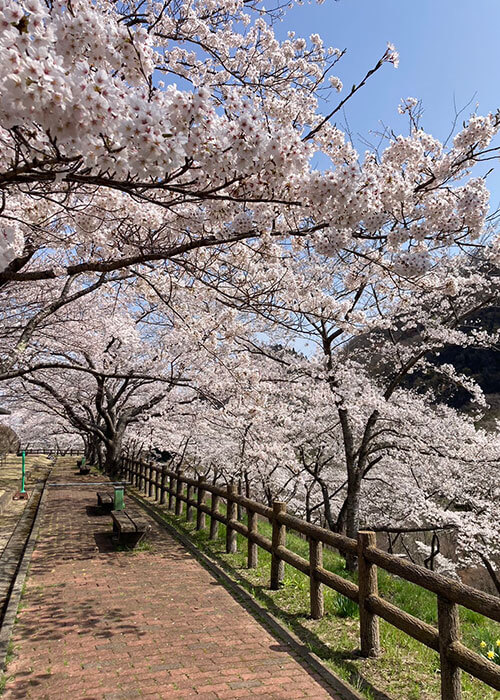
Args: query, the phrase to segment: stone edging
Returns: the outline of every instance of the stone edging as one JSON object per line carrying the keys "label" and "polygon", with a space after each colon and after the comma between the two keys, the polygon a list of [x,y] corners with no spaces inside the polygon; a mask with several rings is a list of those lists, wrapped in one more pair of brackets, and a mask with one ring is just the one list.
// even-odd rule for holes
{"label": "stone edging", "polygon": [[256,601],[247,591],[224,572],[216,561],[200,550],[192,543],[190,539],[178,531],[169,523],[162,518],[159,511],[139,494],[128,489],[127,494],[139,505],[160,525],[176,539],[216,578],[220,579],[238,601],[245,604],[258,622],[265,625],[272,634],[288,644],[292,650],[298,654],[302,661],[321,676],[321,680],[329,686],[341,700],[367,700],[358,691],[328,668],[318,656],[308,649],[306,645],[290,630],[283,625],[278,619]]}
{"label": "stone edging", "polygon": [[33,551],[35,547],[39,530],[41,518],[43,514],[48,489],[46,485],[51,472],[48,473],[47,480],[43,483],[42,491],[33,523],[31,529],[13,585],[11,589],[5,612],[0,630],[0,672],[5,671],[9,640],[11,636],[16,617],[24,583]]}

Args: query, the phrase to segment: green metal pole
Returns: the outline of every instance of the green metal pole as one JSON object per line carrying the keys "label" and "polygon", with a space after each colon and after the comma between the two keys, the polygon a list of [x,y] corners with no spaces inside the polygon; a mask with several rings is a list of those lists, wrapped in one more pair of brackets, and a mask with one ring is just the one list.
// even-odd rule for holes
{"label": "green metal pole", "polygon": [[21,493],[25,493],[25,451],[23,451],[22,454],[22,484]]}
{"label": "green metal pole", "polygon": [[114,486],[114,511],[124,510],[125,506],[124,501],[124,489],[123,484],[119,486]]}

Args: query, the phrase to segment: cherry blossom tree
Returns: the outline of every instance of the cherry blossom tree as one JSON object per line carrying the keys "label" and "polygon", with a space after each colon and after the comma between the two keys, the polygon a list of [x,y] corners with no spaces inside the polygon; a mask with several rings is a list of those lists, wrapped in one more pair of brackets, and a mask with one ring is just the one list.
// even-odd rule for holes
{"label": "cherry blossom tree", "polygon": [[[258,2],[135,4],[42,3],[36,0],[21,3],[3,2],[0,40],[6,59],[0,72],[2,161],[0,166],[2,266],[0,284],[8,301],[2,354],[4,372],[11,373],[35,331],[55,311],[96,285],[117,281],[123,268],[147,276],[156,265],[167,290],[179,267],[199,277],[229,254],[242,275],[262,268],[262,284],[271,289],[290,248],[330,255],[343,250],[346,269],[354,256],[370,274],[388,274],[401,280],[432,268],[449,248],[475,246],[487,220],[488,194],[483,178],[469,176],[472,166],[497,154],[492,141],[499,127],[497,115],[473,115],[447,148],[420,129],[415,114],[415,101],[405,100],[399,111],[409,115],[410,134],[394,139],[382,153],[370,152],[361,157],[332,121],[341,108],[386,63],[397,65],[397,51],[390,45],[371,69],[343,98],[333,99],[343,87],[335,73],[342,52],[325,46],[318,34],[277,40],[272,23],[282,15],[284,8],[266,9]],[[311,169],[311,161],[319,152],[329,164],[321,171]],[[492,246],[491,257],[498,256],[499,244]],[[12,334],[10,318],[19,319]],[[275,264],[268,266],[269,250]]]}
{"label": "cherry blossom tree", "polygon": [[[391,44],[346,96],[337,73],[343,52],[325,46],[319,35],[278,40],[272,25],[285,8],[267,9],[257,0],[142,3],[2,1],[0,91],[0,192],[0,290],[3,306],[0,328],[1,376],[8,391],[85,436],[89,450],[104,444],[106,468],[113,470],[127,434],[167,449],[184,444],[191,460],[248,480],[271,498],[279,494],[304,505],[307,518],[321,509],[328,525],[355,537],[361,522],[382,528],[452,527],[456,512],[442,502],[458,503],[459,469],[471,469],[477,476],[476,491],[460,496],[471,513],[483,518],[485,503],[496,503],[490,483],[491,454],[470,420],[436,407],[437,397],[409,389],[409,377],[430,370],[467,387],[478,410],[485,402],[478,387],[446,365],[437,367],[429,358],[448,344],[493,345],[492,334],[464,329],[476,311],[498,302],[500,239],[490,227],[489,195],[481,163],[498,157],[499,114],[472,115],[446,145],[420,128],[417,101],[408,97],[398,109],[410,128],[361,156],[334,122],[336,113],[387,63],[397,66],[398,54]],[[462,549],[489,562],[495,538],[461,528]],[[447,485],[442,495],[411,471],[410,446],[420,455],[421,470],[432,462],[432,483]],[[470,441],[459,449],[443,435],[453,426]],[[377,517],[388,512],[383,494],[390,494],[390,523]],[[481,531],[496,532],[487,513]],[[401,476],[395,485],[388,476],[399,464]],[[420,504],[421,514],[406,509],[409,499]],[[487,475],[480,487],[480,466]],[[313,157],[325,165],[313,168]]]}
{"label": "cherry blossom tree", "polygon": [[[428,441],[431,431],[419,417],[428,413],[438,426],[435,397],[428,393],[425,400],[408,394],[408,378],[427,369],[441,374],[446,381],[464,386],[471,394],[474,411],[485,406],[480,387],[447,365],[437,366],[431,361],[433,355],[448,344],[487,346],[498,344],[498,335],[481,331],[468,321],[480,310],[499,301],[498,275],[486,242],[482,251],[469,259],[439,252],[432,270],[406,277],[403,286],[400,275],[382,274],[380,265],[370,266],[359,257],[346,258],[345,252],[327,257],[315,251],[292,253],[286,260],[270,246],[258,265],[249,265],[242,274],[232,251],[224,257],[225,269],[204,267],[204,275],[193,288],[209,287],[211,295],[238,310],[244,320],[233,338],[234,350],[225,354],[234,358],[233,376],[253,382],[263,395],[261,375],[265,366],[242,361],[243,352],[275,362],[278,368],[287,368],[286,376],[267,377],[266,382],[279,388],[288,383],[287,404],[293,407],[307,393],[302,384],[307,379],[309,390],[315,394],[319,383],[328,389],[329,398],[323,397],[319,405],[325,414],[320,433],[336,433],[328,438],[319,440],[316,446],[303,448],[304,440],[285,427],[286,420],[277,421],[273,408],[266,407],[260,426],[270,421],[283,436],[269,441],[258,436],[258,422],[247,405],[232,429],[238,444],[227,464],[242,463],[244,451],[256,465],[262,455],[267,479],[274,469],[275,483],[300,472],[309,474],[330,510],[326,518],[330,525],[354,538],[363,512],[364,484],[383,463],[404,457],[402,422],[398,418],[408,401],[414,410],[412,439],[416,446],[421,440],[420,429]],[[484,438],[477,438],[468,457],[442,455],[443,465],[454,460],[464,468],[475,462],[487,464],[488,475],[497,456],[481,457]],[[323,448],[326,464],[333,462],[337,468],[336,479],[324,479],[319,466]],[[289,351],[298,338],[313,345],[309,356]],[[340,500],[334,517],[331,512],[333,496]],[[257,452],[251,453],[252,431]],[[286,415],[287,407],[281,405],[277,412]],[[393,433],[402,434],[393,445]],[[439,433],[448,430],[444,421]],[[237,391],[234,401],[242,400]],[[344,466],[339,476],[339,462]],[[260,268],[267,267],[264,277]],[[449,426],[453,421],[446,413]]]}
{"label": "cherry blossom tree", "polygon": [[5,397],[10,397],[14,408],[19,405],[36,407],[36,413],[43,412],[82,436],[90,459],[100,458],[107,471],[116,470],[127,431],[155,416],[167,421],[170,413],[193,401],[195,397],[217,402],[212,334],[223,325],[227,330],[233,322],[234,313],[222,306],[217,317],[204,298],[196,298],[180,279],[175,289],[171,284],[169,300],[162,298],[163,309],[160,315],[157,303],[151,305],[141,290],[157,290],[153,278],[146,281],[140,278],[127,286],[128,279],[112,285],[85,289],[86,293],[55,310],[38,329],[16,366],[2,386]]}
{"label": "cherry blossom tree", "polygon": [[[496,115],[473,116],[448,149],[417,127],[408,137],[398,137],[380,158],[373,152],[361,159],[344,135],[331,121],[343,106],[387,62],[397,65],[397,53],[392,45],[342,100],[330,97],[342,89],[341,79],[331,74],[343,52],[325,46],[318,34],[277,40],[272,24],[284,9],[267,10],[260,2],[139,3],[44,3],[35,0],[19,3],[9,0],[2,4],[1,43],[5,60],[0,74],[2,159],[0,182],[3,194],[1,282],[30,281],[84,273],[113,271],[120,267],[181,257],[189,252],[247,239],[295,239],[298,247],[307,239],[325,249],[347,248],[378,259],[383,241],[405,249],[383,260],[401,272],[429,267],[428,247],[465,243],[480,234],[489,197],[481,178],[464,181],[475,162],[495,156],[491,141],[499,127]],[[332,169],[311,170],[311,158],[319,152],[329,160]],[[329,105],[325,115],[318,110],[320,96]],[[408,100],[400,110],[411,112],[413,104]]]}
{"label": "cherry blossom tree", "polygon": [[156,336],[154,346],[145,329],[138,324],[137,313],[132,315],[125,302],[126,294],[120,302],[107,291],[93,296],[88,295],[68,307],[64,307],[52,317],[52,323],[44,328],[43,341],[34,345],[25,359],[29,360],[22,377],[10,385],[9,389],[16,402],[38,407],[37,414],[43,406],[44,413],[54,417],[58,423],[63,422],[84,437],[89,459],[102,454],[105,468],[110,472],[114,471],[121,452],[124,433],[129,425],[161,403],[182,382],[183,368],[175,349],[175,338],[167,348],[166,339]]}
{"label": "cherry blossom tree", "polygon": [[[480,565],[486,568],[497,591],[496,561],[499,555],[497,466],[500,449],[499,436],[477,428],[472,417],[435,402],[434,397],[408,388],[396,388],[389,401],[384,399],[371,373],[359,365],[343,387],[345,405],[349,407],[349,420],[355,437],[362,436],[375,405],[378,411],[376,429],[368,443],[365,469],[360,480],[358,511],[359,525],[384,534],[390,551],[402,551],[419,563],[455,577],[464,568]],[[262,354],[253,357],[253,372],[248,365],[238,378],[240,386],[227,387],[223,406],[190,405],[191,419],[184,417],[178,429],[171,423],[166,434],[160,423],[154,428],[155,440],[179,453],[181,440],[185,464],[223,479],[243,480],[247,494],[259,500],[286,500],[292,512],[338,531],[346,531],[349,500],[342,422],[332,409],[331,390],[326,382],[311,379],[307,372],[290,363],[291,353],[282,355],[288,362],[278,363]]]}
{"label": "cherry blossom tree", "polygon": [[30,449],[50,450],[54,449],[62,453],[69,449],[84,450],[84,444],[81,433],[74,429],[63,415],[58,415],[56,411],[47,410],[46,406],[34,400],[34,396],[27,394],[19,387],[21,393],[17,394],[7,392],[5,399],[11,403],[14,409],[7,421],[19,437],[20,447]]}
{"label": "cherry blossom tree", "polygon": [[0,287],[0,380],[5,380],[16,375],[18,371],[22,371],[28,366],[33,366],[32,348],[43,346],[43,338],[46,331],[55,321],[56,315],[67,306],[80,301],[85,297],[94,293],[108,284],[114,286],[115,290],[126,275],[118,273],[102,274],[91,280],[78,276],[38,281],[34,283],[17,285],[7,284]]}

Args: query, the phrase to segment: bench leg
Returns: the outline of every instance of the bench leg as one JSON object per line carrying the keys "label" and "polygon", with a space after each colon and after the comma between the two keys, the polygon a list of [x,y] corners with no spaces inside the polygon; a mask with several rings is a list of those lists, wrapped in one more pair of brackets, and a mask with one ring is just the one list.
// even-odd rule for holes
{"label": "bench leg", "polygon": [[144,531],[136,534],[138,534],[138,537],[134,545],[135,546],[141,542],[144,538],[146,534],[146,531]]}

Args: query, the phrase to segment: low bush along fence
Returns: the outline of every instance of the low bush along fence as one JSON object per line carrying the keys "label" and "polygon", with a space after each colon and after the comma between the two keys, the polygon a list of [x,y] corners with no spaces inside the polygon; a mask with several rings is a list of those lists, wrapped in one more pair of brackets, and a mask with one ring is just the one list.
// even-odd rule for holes
{"label": "low bush along fence", "polygon": [[[278,590],[283,580],[285,562],[307,575],[310,580],[310,608],[312,617],[317,620],[324,615],[323,586],[328,586],[359,605],[361,654],[369,658],[381,654],[378,621],[379,617],[439,653],[441,669],[441,697],[445,700],[461,699],[461,669],[500,691],[500,667],[460,643],[459,604],[500,623],[500,599],[387,553],[376,547],[376,533],[361,530],[355,540],[314,525],[287,513],[285,503],[275,501],[272,508],[238,494],[235,482],[224,489],[198,478],[191,478],[164,465],[150,463],[123,457],[121,464],[123,475],[136,487],[161,504],[165,504],[179,516],[186,506],[186,518],[192,520],[196,510],[196,526],[198,530],[206,528],[206,515],[210,518],[210,538],[217,539],[219,522],[226,526],[226,552],[236,553],[238,532],[248,540],[248,567],[257,566],[258,546],[271,553],[271,589]],[[378,596],[377,567],[437,594],[438,629],[411,615]],[[323,568],[323,545],[329,545],[344,554],[358,556],[358,585]],[[305,535],[309,542],[309,561],[286,548],[287,528]],[[257,516],[267,518],[272,525],[272,540],[257,532]],[[247,525],[238,520],[238,506],[246,510]],[[226,514],[220,513],[221,499],[226,505]],[[211,504],[205,503],[211,493]]]}

